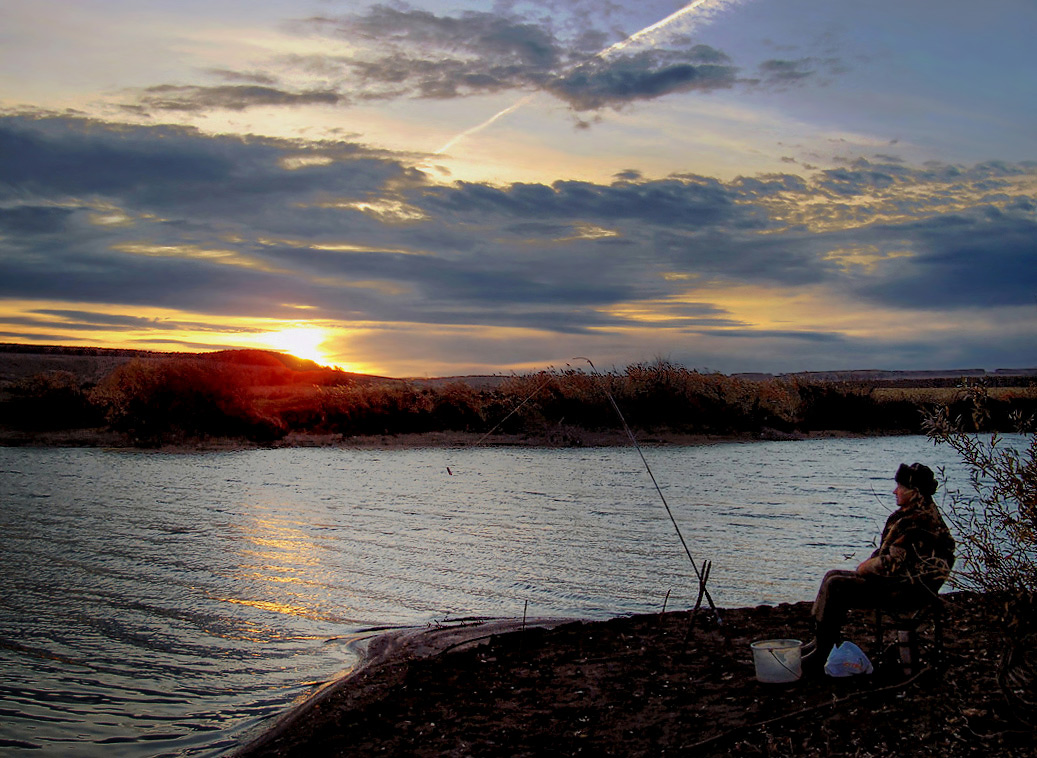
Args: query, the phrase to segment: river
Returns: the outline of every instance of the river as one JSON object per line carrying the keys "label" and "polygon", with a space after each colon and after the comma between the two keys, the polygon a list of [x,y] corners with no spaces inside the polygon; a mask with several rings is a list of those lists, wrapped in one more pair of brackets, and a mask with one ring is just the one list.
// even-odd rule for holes
{"label": "river", "polygon": [[[346,643],[360,630],[383,625],[424,625],[463,616],[554,616],[598,618],[691,606],[698,590],[682,545],[642,461],[633,448],[549,449],[487,448],[364,450],[317,448],[179,454],[128,450],[0,448],[0,666],[0,748],[5,756],[220,756],[355,660]],[[695,560],[714,562],[709,587],[717,605],[731,607],[811,599],[824,570],[851,567],[868,555],[894,502],[892,475],[900,461],[946,466],[953,482],[965,482],[952,451],[916,436],[646,448],[644,454]]]}

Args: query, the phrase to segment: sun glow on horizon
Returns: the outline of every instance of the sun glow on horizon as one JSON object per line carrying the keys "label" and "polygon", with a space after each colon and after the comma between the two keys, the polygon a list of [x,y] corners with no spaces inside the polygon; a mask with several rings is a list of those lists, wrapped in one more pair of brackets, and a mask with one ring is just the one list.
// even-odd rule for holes
{"label": "sun glow on horizon", "polygon": [[323,328],[311,326],[296,326],[290,327],[267,333],[259,337],[258,341],[270,349],[285,352],[302,359],[311,360],[321,365],[332,365],[332,361],[322,349],[323,344],[330,338],[329,332]]}

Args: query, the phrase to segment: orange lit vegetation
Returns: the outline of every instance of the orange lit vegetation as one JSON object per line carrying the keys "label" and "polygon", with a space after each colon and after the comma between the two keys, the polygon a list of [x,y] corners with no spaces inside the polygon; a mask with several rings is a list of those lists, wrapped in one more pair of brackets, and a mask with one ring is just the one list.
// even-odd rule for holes
{"label": "orange lit vegetation", "polygon": [[[954,381],[813,381],[806,377],[750,379],[696,371],[666,362],[632,364],[622,371],[594,375],[574,370],[552,370],[511,377],[485,377],[478,381],[406,381],[345,372],[281,353],[251,349],[192,355],[145,354],[123,362],[96,380],[81,380],[69,371],[38,372],[0,388],[0,428],[25,433],[74,428],[102,428],[121,435],[133,445],[189,442],[216,437],[275,443],[293,434],[320,435],[327,441],[369,435],[444,432],[464,432],[480,436],[491,430],[531,444],[578,445],[610,435],[622,442],[621,428],[604,390],[615,398],[630,425],[645,438],[667,433],[779,437],[832,429],[858,433],[921,432],[922,410],[962,404]],[[1003,387],[991,389],[989,425],[1002,427],[1013,412],[1037,413],[1037,390],[1031,377],[997,377]]]}

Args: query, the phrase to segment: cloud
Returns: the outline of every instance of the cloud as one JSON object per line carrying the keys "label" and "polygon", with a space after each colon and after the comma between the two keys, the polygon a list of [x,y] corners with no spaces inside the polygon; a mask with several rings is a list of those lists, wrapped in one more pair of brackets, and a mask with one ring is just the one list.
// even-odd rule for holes
{"label": "cloud", "polygon": [[643,174],[637,169],[626,169],[613,175],[615,179],[623,181],[637,181],[643,178]]}
{"label": "cloud", "polygon": [[[827,293],[832,299],[911,314],[1032,304],[1037,228],[1033,198],[1037,167],[1023,164],[926,165],[858,160],[829,171],[720,179],[690,175],[648,180],[631,168],[611,184],[573,181],[499,186],[471,182],[437,186],[390,156],[352,143],[213,137],[188,129],[119,126],[73,119],[0,118],[0,228],[6,252],[0,260],[0,298],[41,303],[25,314],[41,329],[151,326],[134,318],[132,310],[150,305],[182,312],[241,318],[298,318],[298,310],[286,303],[306,304],[308,318],[356,322],[516,328],[587,337],[654,324],[656,328],[739,339],[768,336],[810,344],[838,340],[836,329],[757,327],[710,292],[741,286]],[[368,212],[372,208],[408,209],[406,213]]]}
{"label": "cloud", "polygon": [[262,85],[273,85],[277,84],[277,80],[270,75],[260,72],[241,72],[223,68],[210,68],[205,71],[210,74],[226,81],[243,82]]}
{"label": "cloud", "polygon": [[422,206],[439,213],[455,213],[465,217],[474,210],[484,214],[497,214],[517,218],[546,218],[579,219],[600,223],[626,219],[666,226],[688,227],[699,229],[711,226],[750,227],[765,222],[753,207],[736,205],[737,194],[718,180],[698,177],[640,182],[623,182],[607,185],[576,181],[559,181],[551,185],[518,183],[505,188],[473,183],[459,183],[450,187],[435,187],[422,191]]}
{"label": "cloud", "polygon": [[578,112],[614,108],[679,92],[725,90],[743,82],[756,87],[787,87],[813,76],[815,59],[765,61],[757,78],[742,79],[738,68],[723,51],[676,36],[669,43],[601,54],[615,35],[588,28],[586,15],[580,18],[579,31],[564,36],[545,22],[531,21],[512,12],[468,12],[455,16],[440,16],[427,11],[375,6],[365,14],[331,18],[311,18],[303,28],[346,39],[363,50],[348,56],[309,56],[295,59],[296,64],[329,75],[353,76],[358,99],[381,99],[407,97],[446,99],[511,90],[549,92]]}
{"label": "cloud", "polygon": [[651,50],[629,55],[618,55],[603,59],[596,58],[560,74],[544,78],[540,83],[541,87],[566,102],[576,111],[597,110],[607,106],[617,107],[639,100],[648,100],[674,93],[694,90],[705,91],[730,88],[737,82],[737,68],[726,64],[727,58],[721,53],[702,44],[686,50]]}
{"label": "cloud", "polygon": [[768,85],[788,85],[798,83],[814,75],[812,59],[804,58],[795,60],[783,60],[773,59],[762,62],[758,67],[761,81]]}
{"label": "cloud", "polygon": [[915,255],[888,259],[879,265],[874,276],[857,288],[860,293],[872,300],[895,308],[932,309],[983,308],[993,306],[1025,306],[1034,304],[1037,293],[1037,218],[1031,209],[1004,211],[991,207],[976,207],[965,213],[935,216],[892,229],[884,227],[871,231],[872,236],[884,231],[891,237],[909,238]]}
{"label": "cloud", "polygon": [[726,339],[733,338],[737,339],[784,340],[789,340],[828,344],[833,343],[843,343],[847,341],[845,336],[836,332],[753,329],[734,329],[727,328],[720,330],[713,330],[700,332],[704,336],[719,339]]}
{"label": "cloud", "polygon": [[[837,62],[828,59],[768,60],[760,65],[755,77],[745,77],[726,53],[673,33],[649,47],[644,40],[628,47],[609,46],[610,41],[626,39],[620,31],[594,29],[593,18],[607,18],[614,9],[596,4],[593,11],[577,6],[540,14],[523,4],[497,3],[494,12],[468,11],[453,15],[378,4],[361,13],[336,17],[316,17],[285,25],[284,29],[301,36],[319,36],[349,43],[335,54],[286,54],[269,59],[258,69],[243,71],[220,67],[204,70],[220,84],[162,83],[133,92],[133,100],[120,105],[125,111],[146,116],[172,113],[199,114],[214,110],[242,111],[257,107],[349,106],[367,101],[405,98],[450,99],[510,91],[550,93],[578,113],[616,108],[681,92],[706,92],[738,86],[785,89],[811,79],[820,68],[837,74]],[[283,87],[275,70],[291,82],[301,76],[321,83],[306,89]],[[590,122],[581,118],[576,124],[585,128]]]}
{"label": "cloud", "polygon": [[[252,216],[277,217],[286,204],[312,204],[328,198],[360,200],[381,189],[386,182],[418,181],[418,176],[395,160],[352,143],[304,143],[282,140],[226,136],[206,137],[189,128],[112,126],[80,119],[29,119],[0,117],[0,199],[19,200],[18,208],[33,207],[38,215],[43,204],[30,202],[32,197],[44,198],[51,207],[56,199],[66,209],[99,211],[110,205],[135,214],[149,214],[155,223],[186,223],[190,220],[225,218],[245,221]],[[295,170],[285,169],[287,159],[318,156],[327,159]],[[341,171],[343,161],[350,169]]]}
{"label": "cloud", "polygon": [[328,90],[310,90],[298,92],[290,92],[272,87],[255,84],[242,85],[198,86],[158,85],[147,88],[139,95],[137,102],[123,106],[131,110],[186,111],[192,112],[222,109],[241,111],[254,107],[267,106],[339,105],[347,103],[347,98],[337,92]]}
{"label": "cloud", "polygon": [[164,318],[152,318],[83,310],[39,308],[29,311],[30,316],[22,318],[7,317],[2,320],[6,323],[20,323],[39,326],[53,326],[59,323],[62,329],[85,330],[138,331],[177,331],[233,333],[261,333],[263,329],[247,327],[228,327],[224,325]]}
{"label": "cloud", "polygon": [[0,229],[15,234],[45,234],[59,232],[65,228],[67,222],[74,211],[70,209],[27,204],[9,208],[0,208]]}
{"label": "cloud", "polygon": [[544,70],[559,64],[561,51],[555,37],[545,28],[512,17],[480,12],[466,12],[459,16],[437,16],[430,12],[415,10],[399,10],[385,6],[373,6],[367,15],[347,17],[335,22],[321,19],[320,25],[330,24],[336,33],[345,36],[356,34],[376,40],[379,46],[403,45],[412,49],[452,50],[484,59],[509,60]]}
{"label": "cloud", "polygon": [[[72,335],[63,332],[43,333],[28,333],[21,331],[0,331],[0,338],[9,339],[22,343],[26,341],[47,344],[55,344],[66,345],[70,343],[83,342],[89,338]],[[0,323],[7,322],[9,319],[0,319]]]}

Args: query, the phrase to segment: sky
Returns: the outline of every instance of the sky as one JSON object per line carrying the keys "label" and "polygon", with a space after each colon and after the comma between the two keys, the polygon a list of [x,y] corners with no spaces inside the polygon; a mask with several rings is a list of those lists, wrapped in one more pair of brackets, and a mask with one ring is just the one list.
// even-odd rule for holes
{"label": "sky", "polygon": [[816,370],[1014,368],[1037,366],[1037,13],[1034,0],[872,0],[866,4],[820,0],[495,0],[336,1],[321,0],[6,0],[0,7],[0,342],[117,347],[190,352],[249,347],[275,348],[354,371],[402,377],[506,373],[565,366],[586,355],[601,369],[664,359],[703,371],[780,373]]}

